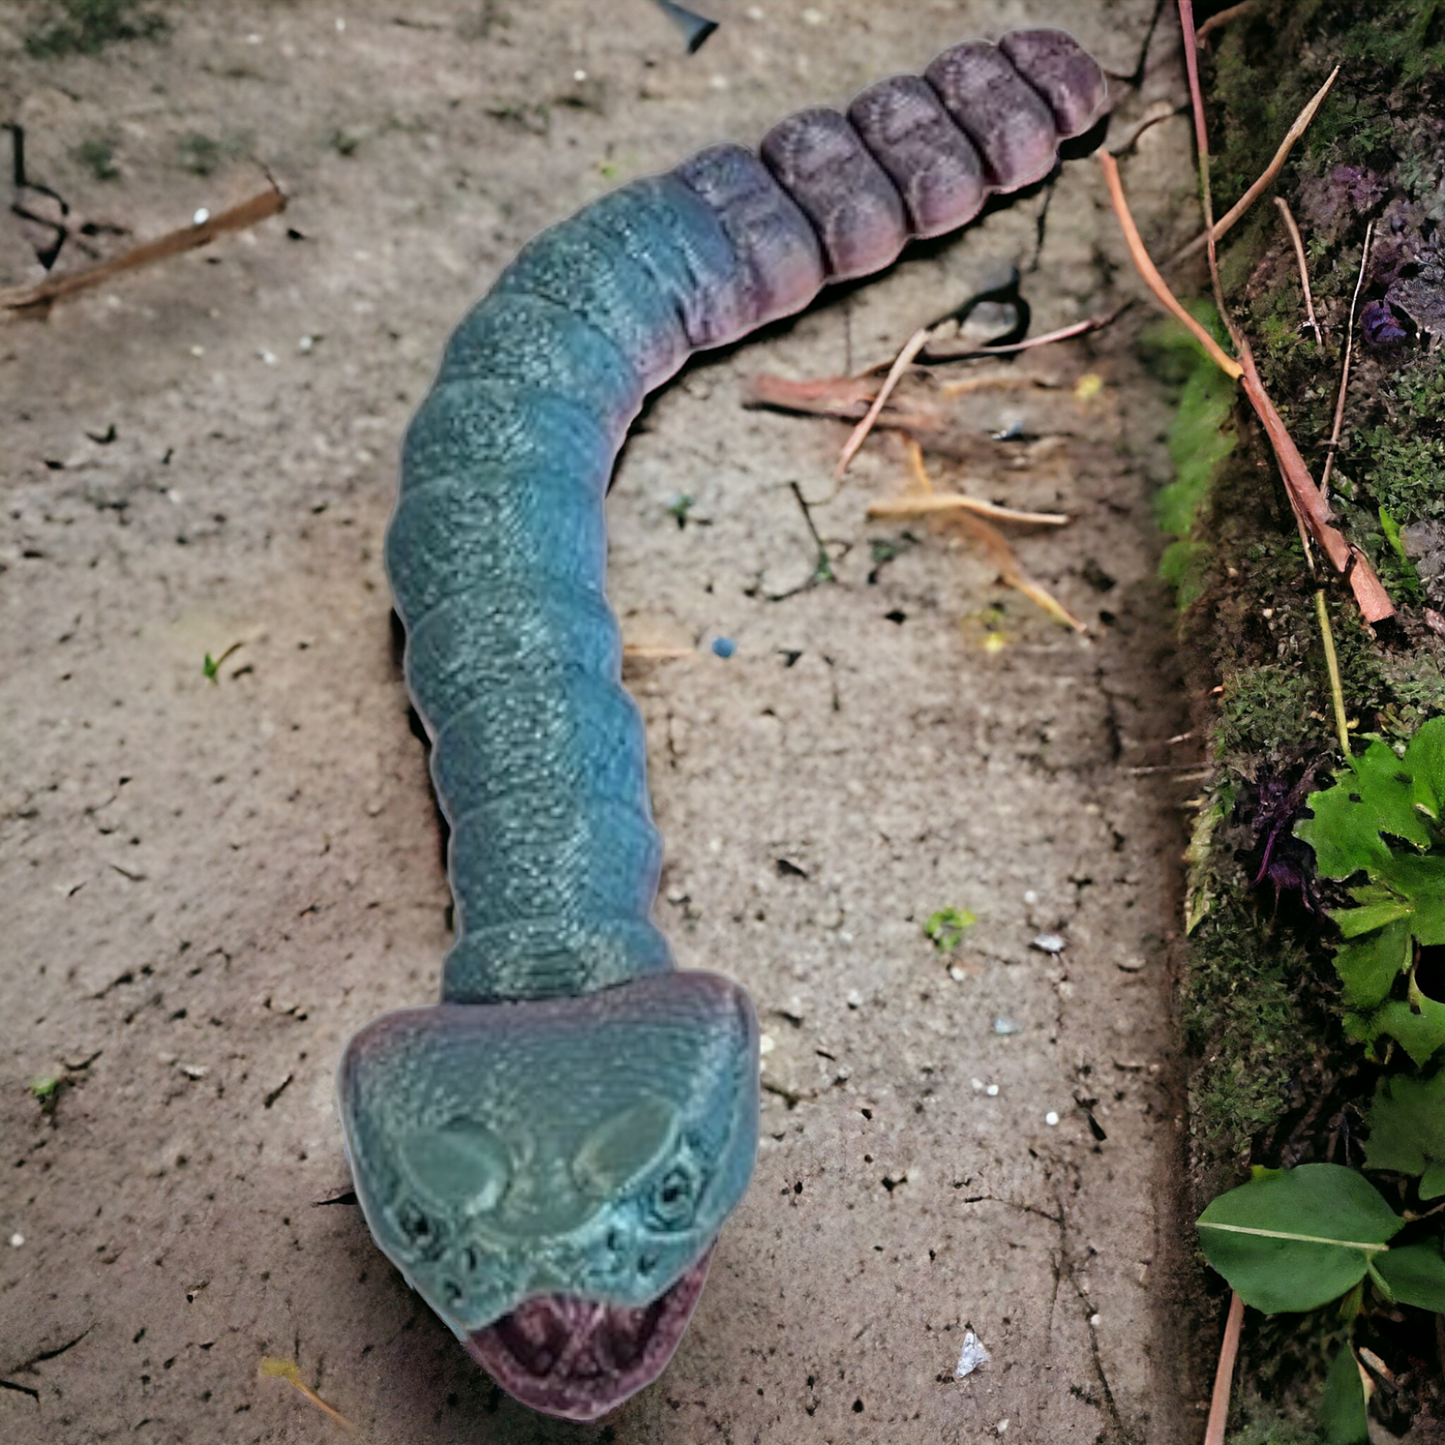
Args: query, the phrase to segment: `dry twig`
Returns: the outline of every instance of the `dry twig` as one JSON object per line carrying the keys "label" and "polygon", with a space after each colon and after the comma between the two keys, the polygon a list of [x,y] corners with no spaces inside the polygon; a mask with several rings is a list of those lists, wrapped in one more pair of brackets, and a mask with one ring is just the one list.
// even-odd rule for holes
{"label": "dry twig", "polygon": [[1023,511],[1001,507],[987,501],[956,493],[932,493],[925,495],[910,495],[873,502],[866,513],[871,518],[902,518],[966,511],[995,520],[1030,525],[1063,526],[1070,520],[1066,514]]}
{"label": "dry twig", "polygon": [[956,494],[938,494],[926,469],[920,446],[910,437],[905,441],[914,487],[901,501],[917,500],[919,512],[931,512],[939,521],[981,546],[1004,583],[1027,596],[1056,621],[1072,628],[1082,635],[1087,635],[1087,626],[1071,614],[1040,584],[1034,581],[1022,568],[1007,539],[974,509],[964,509],[951,499],[947,508],[929,507],[929,501],[947,499]]}
{"label": "dry twig", "polygon": [[1323,345],[1322,333],[1314,310],[1306,256],[1303,241],[1289,204],[1285,198],[1276,196],[1274,202],[1280,212],[1294,249],[1306,308],[1306,319],[1313,331],[1318,345]]}
{"label": "dry twig", "polygon": [[1321,492],[1327,493],[1341,434],[1353,351],[1353,337],[1359,297],[1366,276],[1372,247],[1374,224],[1372,220],[1367,226],[1360,268],[1353,294],[1347,326],[1346,343],[1330,441],[1327,448],[1326,460],[1322,475]]}
{"label": "dry twig", "polygon": [[836,489],[852,460],[876,422],[889,397],[928,340],[932,329],[925,327],[916,331],[899,353],[871,405],[843,446],[832,479]]}
{"label": "dry twig", "polygon": [[[1220,240],[1249,209],[1258,197],[1278,175],[1295,144],[1307,129],[1339,73],[1338,65],[1322,86],[1296,117],[1270,164],[1239,201],[1218,221],[1175,253],[1165,264],[1171,267],[1194,255],[1206,245],[1211,235],[1215,241]],[[1193,75],[1198,76],[1195,47],[1186,45],[1186,62]]]}
{"label": "dry twig", "polygon": [[1202,49],[1207,36],[1215,30],[1258,8],[1261,0],[1243,0],[1207,19],[1196,32],[1195,39],[1197,47]]}
{"label": "dry twig", "polygon": [[355,1432],[356,1426],[337,1410],[326,1402],[302,1380],[298,1366],[291,1360],[265,1356],[260,1363],[259,1372],[262,1377],[272,1377],[284,1379],[294,1387],[311,1403],[348,1432]]}
{"label": "dry twig", "polygon": [[1245,1305],[1236,1292],[1232,1296],[1219,1356],[1204,1445],[1224,1445],[1233,1376],[1237,1355]]}
{"label": "dry twig", "polygon": [[193,224],[173,231],[90,268],[49,278],[33,285],[0,289],[0,309],[16,312],[49,305],[56,300],[94,286],[119,273],[203,246],[225,232],[247,228],[285,209],[286,196],[274,185],[267,190],[198,224]]}
{"label": "dry twig", "polygon": [[1120,223],[1132,259],[1141,276],[1162,305],[1184,325],[1221,369],[1233,379],[1239,379],[1243,368],[1225,353],[1208,331],[1182,306],[1163,280],[1144,246],[1123,194],[1117,163],[1111,155],[1101,150],[1099,156],[1115,211]]}

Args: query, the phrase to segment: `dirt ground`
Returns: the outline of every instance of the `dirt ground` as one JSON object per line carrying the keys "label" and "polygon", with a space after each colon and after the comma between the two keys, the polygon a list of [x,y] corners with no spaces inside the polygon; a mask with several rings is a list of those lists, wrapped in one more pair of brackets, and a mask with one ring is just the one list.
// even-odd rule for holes
{"label": "dirt ground", "polygon": [[[648,720],[653,796],[668,850],[659,914],[683,965],[732,973],[752,991],[765,1027],[763,1146],[754,1188],[722,1236],[704,1300],[668,1374],[599,1427],[548,1422],[503,1398],[374,1248],[355,1207],[319,1204],[347,1187],[332,1075],[346,1037],[375,1013],[434,997],[449,901],[422,745],[409,723],[379,556],[400,436],[453,323],[527,237],[614,184],[723,138],[754,142],[775,118],[925,62],[946,43],[1027,23],[1065,23],[1119,75],[1139,66],[1153,2],[713,4],[723,27],[694,58],[646,0],[466,4],[169,6],[169,34],[55,61],[25,55],[34,8],[0,10],[0,94],[26,134],[28,171],[85,219],[152,236],[262,188],[262,162],[291,198],[285,215],[0,328],[3,452],[0,1052],[0,1438],[13,1443],[322,1441],[341,1431],[260,1361],[280,1357],[374,1442],[729,1442],[1178,1441],[1198,1434],[1203,1377],[1175,1190],[1184,1150],[1169,1002],[1190,747],[1165,741],[1186,729],[1147,494],[1166,477],[1164,401],[1135,359],[1140,306],[1110,330],[1034,361],[1059,390],[986,392],[958,422],[978,457],[966,484],[996,502],[1067,510],[1071,526],[1017,535],[1022,563],[1090,626],[1082,640],[1002,585],[984,557],[916,527],[866,520],[868,501],[903,485],[897,444],[873,441],[834,498],[811,508],[837,580],[806,588],[818,557],[795,492],[824,499],[841,426],[741,407],[750,374],[835,375],[888,356],[915,328],[1016,262],[1039,334],[1136,293],[1091,160],[868,285],[830,293],[798,320],[694,365],[646,411],[610,498],[613,596],[630,642],[688,653],[628,670]],[[1156,251],[1188,234],[1188,126],[1178,117],[1150,129],[1124,164],[1126,180]],[[1162,33],[1124,118],[1178,95],[1173,37]],[[0,266],[10,283],[39,275],[27,235],[6,216]],[[922,924],[946,906],[978,915],[954,952],[936,951]],[[966,1327],[993,1357],[965,1380],[953,1377]]]}

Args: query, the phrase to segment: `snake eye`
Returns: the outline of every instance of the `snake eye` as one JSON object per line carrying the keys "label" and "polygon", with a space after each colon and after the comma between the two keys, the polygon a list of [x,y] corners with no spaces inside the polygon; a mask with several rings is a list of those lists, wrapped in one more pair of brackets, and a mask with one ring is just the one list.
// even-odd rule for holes
{"label": "snake eye", "polygon": [[459,1117],[438,1128],[420,1129],[401,1138],[399,1149],[401,1160],[418,1191],[442,1213],[480,1214],[493,1209],[503,1196],[510,1181],[510,1167],[505,1147],[483,1123]]}
{"label": "snake eye", "polygon": [[604,1198],[623,1189],[659,1159],[675,1131],[675,1111],[661,1099],[645,1097],[596,1128],[582,1145],[571,1164],[573,1179],[584,1194],[597,1198]]}

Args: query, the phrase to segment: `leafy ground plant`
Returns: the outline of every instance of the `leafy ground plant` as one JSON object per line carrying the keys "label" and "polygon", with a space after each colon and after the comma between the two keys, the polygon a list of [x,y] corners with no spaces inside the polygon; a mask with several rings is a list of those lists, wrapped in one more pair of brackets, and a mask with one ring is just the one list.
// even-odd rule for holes
{"label": "leafy ground plant", "polygon": [[1393,1040],[1422,1068],[1445,1043],[1445,1004],[1422,989],[1422,967],[1445,942],[1445,832],[1441,823],[1445,802],[1445,716],[1424,723],[1401,755],[1383,741],[1373,741],[1365,753],[1349,760],[1329,789],[1309,795],[1313,816],[1298,823],[1294,833],[1313,848],[1320,876],[1336,880],[1362,879],[1348,886],[1352,906],[1330,910],[1345,942],[1335,954],[1349,1034],[1383,1054],[1382,1040]]}
{"label": "leafy ground plant", "polygon": [[[1403,1304],[1445,1314],[1445,1260],[1439,1231],[1400,1246],[1391,1246],[1410,1221],[1396,1213],[1378,1191],[1360,1173],[1334,1164],[1305,1164],[1289,1171],[1256,1169],[1252,1181],[1214,1199],[1197,1221],[1204,1255],[1244,1303],[1267,1314],[1306,1313],[1339,1300],[1338,1310],[1348,1327],[1371,1305],[1388,1309]],[[1367,1440],[1366,1375],[1358,1365],[1351,1336],[1347,1336],[1327,1375],[1318,1405],[1318,1420],[1327,1442],[1350,1445]]]}

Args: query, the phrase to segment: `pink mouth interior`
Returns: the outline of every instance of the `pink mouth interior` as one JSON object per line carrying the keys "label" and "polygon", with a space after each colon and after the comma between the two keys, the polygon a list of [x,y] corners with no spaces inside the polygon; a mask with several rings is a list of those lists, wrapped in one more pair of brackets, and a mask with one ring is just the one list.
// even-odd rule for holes
{"label": "pink mouth interior", "polygon": [[558,1293],[529,1300],[488,1327],[471,1334],[466,1347],[503,1389],[533,1409],[577,1421],[594,1420],[617,1406],[660,1375],[680,1341],[704,1285],[713,1251],[711,1246],[669,1290],[642,1308],[628,1308]]}

